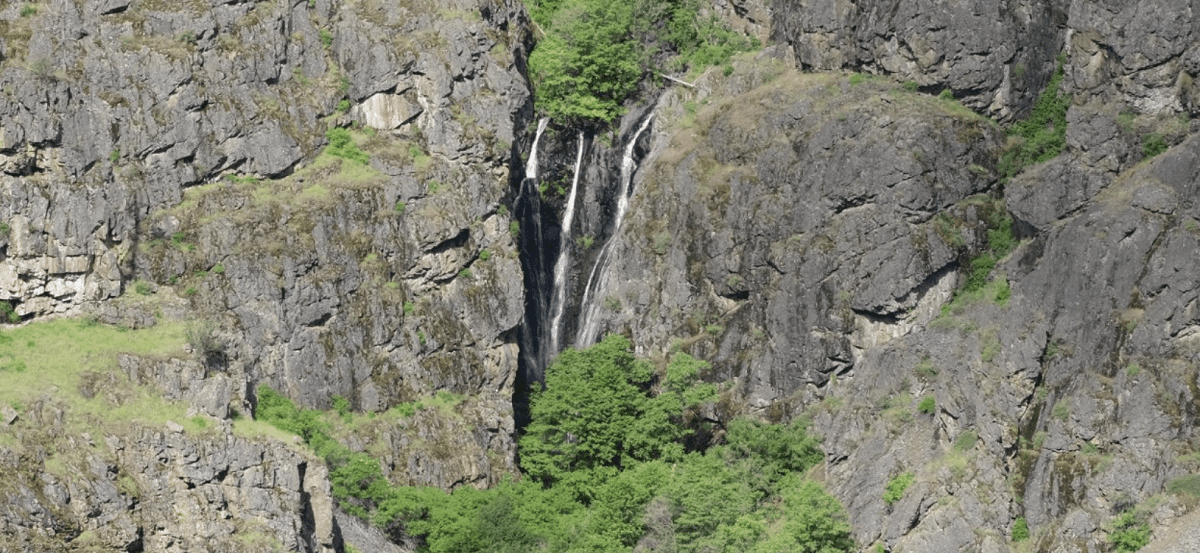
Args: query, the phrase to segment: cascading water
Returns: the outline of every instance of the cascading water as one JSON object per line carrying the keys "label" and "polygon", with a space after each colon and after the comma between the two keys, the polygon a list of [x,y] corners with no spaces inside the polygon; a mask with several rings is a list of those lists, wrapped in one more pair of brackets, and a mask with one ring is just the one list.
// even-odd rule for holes
{"label": "cascading water", "polygon": [[541,118],[539,122],[526,165],[525,172],[514,207],[514,214],[519,225],[519,242],[526,295],[525,315],[521,327],[521,369],[517,387],[518,393],[524,393],[524,384],[541,381],[547,354],[543,346],[548,309],[549,287],[546,279],[548,262],[542,235],[542,205],[537,187],[538,169],[538,150],[539,142],[549,122],[548,118]]}
{"label": "cascading water", "polygon": [[571,227],[573,223],[578,185],[581,171],[584,150],[585,136],[581,130],[578,137],[578,145],[572,184],[569,194],[561,227],[558,258],[554,266],[554,277],[552,305],[552,315],[550,325],[550,340],[548,346],[548,353],[557,353],[560,349],[561,319],[563,315],[565,304],[566,275],[569,264],[570,242]]}
{"label": "cascading water", "polygon": [[628,208],[630,185],[637,166],[633,156],[636,143],[641,135],[648,128],[654,113],[650,113],[630,139],[623,154],[617,202],[617,210],[612,226],[612,232],[602,249],[589,275],[581,303],[580,316],[575,347],[583,348],[595,343],[599,327],[597,315],[600,305],[598,300],[603,294],[603,272],[607,265],[611,249],[619,232],[623,219]]}

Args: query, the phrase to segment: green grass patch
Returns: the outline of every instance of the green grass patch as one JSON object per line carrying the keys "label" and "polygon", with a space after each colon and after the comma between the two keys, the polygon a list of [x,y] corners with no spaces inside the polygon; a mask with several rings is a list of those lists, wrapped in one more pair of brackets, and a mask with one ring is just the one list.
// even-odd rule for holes
{"label": "green grass patch", "polygon": [[161,424],[173,419],[190,431],[203,431],[201,424],[186,415],[187,407],[181,403],[165,401],[156,391],[130,382],[117,366],[117,354],[124,353],[148,357],[185,356],[185,329],[182,322],[161,322],[152,327],[133,330],[97,323],[89,319],[65,318],[29,324],[0,333],[0,366],[10,368],[0,371],[0,404],[22,404],[33,398],[44,397],[60,402],[68,407],[68,424],[91,428],[95,425],[122,424],[136,420],[149,424]]}

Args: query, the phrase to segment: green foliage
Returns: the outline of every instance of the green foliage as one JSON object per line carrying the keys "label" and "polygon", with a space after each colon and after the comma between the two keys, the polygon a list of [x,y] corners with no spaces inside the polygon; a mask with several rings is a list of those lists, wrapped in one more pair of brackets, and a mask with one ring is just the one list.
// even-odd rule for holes
{"label": "green foliage", "polygon": [[1107,542],[1119,553],[1131,553],[1137,551],[1149,543],[1151,530],[1143,515],[1133,512],[1125,512],[1112,521]]}
{"label": "green foliage", "polygon": [[[607,122],[622,114],[622,105],[637,88],[638,81],[646,72],[652,53],[659,51],[676,52],[671,64],[675,71],[727,64],[734,54],[758,47],[755,41],[731,30],[716,16],[703,17],[697,0],[552,0],[539,3],[531,8],[531,15],[546,33],[530,56],[529,65],[536,92],[538,109],[551,117],[566,122],[600,121]],[[732,73],[732,66],[728,64],[726,74]]]}
{"label": "green foliage", "polygon": [[479,260],[485,262],[489,260],[491,256],[491,250],[485,248],[480,251],[479,256]]}
{"label": "green foliage", "polygon": [[20,9],[19,13],[20,17],[30,17],[37,14],[37,6],[34,4],[26,4]]}
{"label": "green foliage", "polygon": [[11,303],[7,301],[0,300],[0,321],[14,324],[20,322],[21,318]]}
{"label": "green foliage", "polygon": [[585,350],[566,349],[545,371],[545,390],[534,390],[530,400],[531,422],[520,442],[523,470],[532,477],[547,484],[561,484],[585,502],[594,497],[599,483],[618,469],[635,462],[656,459],[677,459],[683,452],[679,442],[691,431],[676,423],[683,400],[674,392],[650,396],[653,374],[648,364],[635,358],[630,351],[630,342],[620,335],[609,335],[600,343]]}
{"label": "green foliage", "polygon": [[1015,520],[1011,534],[1011,538],[1013,542],[1018,542],[1026,540],[1030,537],[1029,529],[1025,517],[1019,517]]}
{"label": "green foliage", "polygon": [[1064,60],[1060,59],[1059,65],[1046,87],[1035,103],[1029,118],[1014,124],[1008,129],[1010,144],[1001,158],[999,167],[1002,177],[1007,180],[1028,166],[1046,161],[1058,156],[1065,146],[1065,136],[1067,125],[1066,112],[1071,102],[1071,96],[1059,93],[1064,74]]}
{"label": "green foliage", "polygon": [[916,92],[919,90],[919,86],[917,82],[909,80],[911,81],[906,81],[902,84],[902,88],[906,91],[911,92]]}
{"label": "green foliage", "polygon": [[1141,368],[1138,363],[1134,362],[1129,364],[1126,368],[1126,372],[1127,376],[1131,377],[1135,377],[1140,374]]}
{"label": "green foliage", "polygon": [[350,101],[347,99],[341,99],[338,103],[336,108],[338,112],[345,113],[350,110]]}
{"label": "green foliage", "polygon": [[520,233],[520,227],[519,222],[514,220],[515,221],[510,221],[509,226],[509,231],[511,235],[514,239],[518,237]]}
{"label": "green foliage", "polygon": [[936,413],[936,408],[935,397],[932,395],[926,395],[919,403],[917,408],[919,412],[929,415],[932,415]]}
{"label": "green foliage", "polygon": [[153,293],[153,288],[151,284],[147,282],[143,281],[137,281],[134,285],[134,291],[139,295],[145,296]]}
{"label": "green foliage", "polygon": [[221,263],[218,263],[212,267],[211,272],[215,274],[224,274],[226,270],[225,266]]}
{"label": "green foliage", "polygon": [[973,448],[978,440],[978,434],[974,431],[968,430],[962,432],[955,440],[952,447],[956,452],[964,453]]}
{"label": "green foliage", "polygon": [[1150,159],[1165,151],[1168,147],[1162,134],[1158,133],[1151,133],[1143,139],[1142,151],[1144,159]]}
{"label": "green foliage", "polygon": [[120,160],[121,154],[119,148],[114,148],[109,157],[110,162],[115,164]]}
{"label": "green foliage", "polygon": [[943,89],[938,96],[939,99],[944,100],[953,100],[954,98],[952,91],[949,89]]}
{"label": "green foliage", "polygon": [[326,49],[330,48],[333,40],[333,36],[331,32],[327,30],[323,29],[319,31],[319,37],[323,47]]}
{"label": "green foliage", "polygon": [[530,74],[535,86],[538,108],[548,115],[563,122],[597,120],[609,122],[622,113],[621,104],[635,90],[642,71],[640,64],[642,53],[631,32],[633,20],[632,1],[564,0],[556,11],[540,10],[534,13],[546,34],[529,57]]}
{"label": "green foliage", "polygon": [[402,201],[398,200],[394,205],[394,209],[395,213],[399,214],[403,214],[406,209],[406,203]]}
{"label": "green foliage", "polygon": [[850,76],[849,81],[850,86],[856,86],[866,80],[865,75],[859,73],[855,73]]}
{"label": "green foliage", "polygon": [[885,491],[882,497],[886,504],[890,506],[903,497],[905,492],[914,479],[914,474],[910,472],[905,472],[893,478],[886,484]]}
{"label": "green foliage", "polygon": [[369,155],[361,150],[354,142],[349,131],[344,128],[337,127],[329,129],[326,133],[326,137],[329,141],[329,145],[326,149],[326,153],[341,158],[356,162],[364,165],[369,162]]}
{"label": "green foliage", "polygon": [[587,235],[583,235],[576,238],[576,245],[580,248],[585,250],[590,248],[594,242],[594,237]]}

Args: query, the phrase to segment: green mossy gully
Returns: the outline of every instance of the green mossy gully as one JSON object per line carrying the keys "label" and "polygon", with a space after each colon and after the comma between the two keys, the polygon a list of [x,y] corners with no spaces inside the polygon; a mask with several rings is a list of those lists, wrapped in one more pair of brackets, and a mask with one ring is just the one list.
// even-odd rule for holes
{"label": "green mossy gully", "polygon": [[[684,71],[727,63],[733,54],[759,47],[757,41],[732,31],[713,15],[703,13],[697,0],[549,0],[531,4],[530,11],[542,34],[528,61],[539,111],[557,121],[570,124],[607,123],[623,114],[622,105],[637,89],[644,76],[660,71]],[[668,67],[654,67],[657,59]]]}
{"label": "green mossy gully", "polygon": [[[801,418],[787,424],[769,424],[741,418],[726,423],[723,443],[709,447],[693,446],[698,430],[710,435],[720,430],[699,414],[719,398],[718,387],[698,380],[709,365],[680,352],[659,368],[632,355],[629,339],[612,334],[590,349],[565,351],[545,370],[546,387],[531,394],[531,422],[518,444],[523,474],[487,491],[464,486],[449,494],[438,488],[393,486],[384,478],[378,461],[365,453],[351,451],[331,436],[327,417],[349,417],[348,409],[328,413],[296,408],[289,400],[268,388],[259,388],[258,418],[302,437],[329,465],[334,495],[342,508],[383,528],[393,538],[418,537],[425,552],[606,552],[653,551],[753,553],[833,553],[855,548],[843,506],[804,473],[823,459],[817,439],[807,434]],[[407,414],[420,407],[408,404]]]}

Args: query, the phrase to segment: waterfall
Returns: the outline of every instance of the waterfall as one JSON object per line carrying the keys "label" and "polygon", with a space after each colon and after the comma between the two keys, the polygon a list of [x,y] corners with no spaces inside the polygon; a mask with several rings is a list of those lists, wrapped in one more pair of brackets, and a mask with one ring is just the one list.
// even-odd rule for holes
{"label": "waterfall", "polygon": [[526,294],[525,314],[520,331],[522,373],[517,380],[527,382],[540,382],[547,355],[544,345],[545,326],[548,312],[549,286],[546,280],[548,261],[542,234],[542,212],[543,208],[537,188],[539,141],[549,122],[548,118],[543,118],[539,121],[525,169],[525,173],[514,207],[514,214],[519,225],[518,241]]}
{"label": "waterfall", "polygon": [[617,203],[617,210],[612,227],[612,231],[601,251],[589,275],[581,304],[579,330],[576,339],[576,347],[588,347],[596,341],[599,323],[596,316],[600,306],[599,299],[605,290],[596,288],[601,285],[599,281],[607,264],[611,249],[615,243],[629,203],[629,191],[634,172],[637,166],[633,156],[636,144],[640,136],[648,127],[654,114],[650,113],[630,139],[625,149],[622,161]]}
{"label": "waterfall", "polygon": [[561,349],[560,338],[561,329],[560,322],[564,311],[565,303],[566,274],[569,263],[569,246],[579,180],[582,166],[585,138],[584,132],[580,131],[578,138],[578,144],[572,185],[569,193],[561,228],[558,257],[554,267],[554,283],[552,303],[552,315],[550,325],[550,340],[548,353],[553,354]]}

